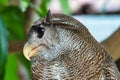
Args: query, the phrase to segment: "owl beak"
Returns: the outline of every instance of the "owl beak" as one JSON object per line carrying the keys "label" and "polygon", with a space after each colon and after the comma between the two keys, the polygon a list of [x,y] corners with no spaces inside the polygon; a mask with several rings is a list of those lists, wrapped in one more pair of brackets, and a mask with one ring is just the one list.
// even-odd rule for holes
{"label": "owl beak", "polygon": [[32,47],[27,43],[26,43],[23,48],[23,53],[26,59],[30,61],[30,58],[35,55],[35,52],[32,52],[31,54],[31,52],[33,48],[34,47]]}
{"label": "owl beak", "polygon": [[27,42],[24,46],[23,51],[23,53],[26,59],[28,59],[30,62],[31,59],[30,58],[34,57],[39,53],[45,49],[47,48],[47,46],[43,44],[41,44],[37,46],[33,46],[28,43]]}

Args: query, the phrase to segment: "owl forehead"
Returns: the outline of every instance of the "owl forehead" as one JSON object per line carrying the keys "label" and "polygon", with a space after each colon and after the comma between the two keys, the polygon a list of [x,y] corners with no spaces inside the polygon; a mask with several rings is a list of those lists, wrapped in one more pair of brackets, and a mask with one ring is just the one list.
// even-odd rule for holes
{"label": "owl forehead", "polygon": [[43,23],[44,21],[45,23],[45,19],[44,18],[40,18],[42,19],[39,19],[32,24],[33,25],[39,25]]}
{"label": "owl forehead", "polygon": [[46,16],[42,18],[39,19],[32,24],[33,25],[37,25],[50,26],[52,24],[57,24],[58,22],[61,23],[67,20],[63,19],[58,18],[60,17],[55,17],[56,14],[52,14],[51,17]]}

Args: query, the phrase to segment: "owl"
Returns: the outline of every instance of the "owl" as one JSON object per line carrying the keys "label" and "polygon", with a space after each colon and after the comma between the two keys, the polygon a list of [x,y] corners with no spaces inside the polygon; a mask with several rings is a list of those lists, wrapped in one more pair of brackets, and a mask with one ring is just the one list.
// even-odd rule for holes
{"label": "owl", "polygon": [[120,74],[117,68],[115,63],[112,58],[100,43],[98,43],[83,24],[70,16],[69,16],[62,14],[51,14],[49,10],[47,14],[45,17],[38,20],[33,23],[29,30],[29,36],[28,40],[25,44],[23,50],[24,55],[26,59],[27,59],[32,62],[31,63],[32,80],[120,80]]}

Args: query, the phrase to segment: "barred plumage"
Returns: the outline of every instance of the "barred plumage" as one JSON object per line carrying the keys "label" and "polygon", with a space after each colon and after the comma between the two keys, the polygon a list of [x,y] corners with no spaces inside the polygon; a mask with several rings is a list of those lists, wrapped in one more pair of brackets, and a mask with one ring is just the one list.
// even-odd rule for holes
{"label": "barred plumage", "polygon": [[[113,60],[103,47],[103,46],[98,43],[92,36],[84,25],[78,21],[73,18],[72,17],[61,14],[52,14],[48,13],[47,17],[39,20],[32,25],[37,27],[33,30],[30,30],[31,35],[27,43],[25,44],[24,49],[24,54],[26,58],[32,62],[32,79],[35,80],[120,80],[120,75],[118,70]],[[42,37],[41,38],[37,36],[39,35]],[[44,28],[44,30],[41,29]],[[38,29],[40,30],[35,30]]]}

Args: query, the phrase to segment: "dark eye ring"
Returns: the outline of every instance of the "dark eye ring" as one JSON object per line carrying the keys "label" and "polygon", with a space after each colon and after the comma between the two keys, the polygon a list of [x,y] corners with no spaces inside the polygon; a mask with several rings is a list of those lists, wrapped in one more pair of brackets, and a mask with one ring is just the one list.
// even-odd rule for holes
{"label": "dark eye ring", "polygon": [[36,32],[38,33],[38,37],[41,38],[43,37],[45,30],[44,28],[38,27],[37,26]]}

